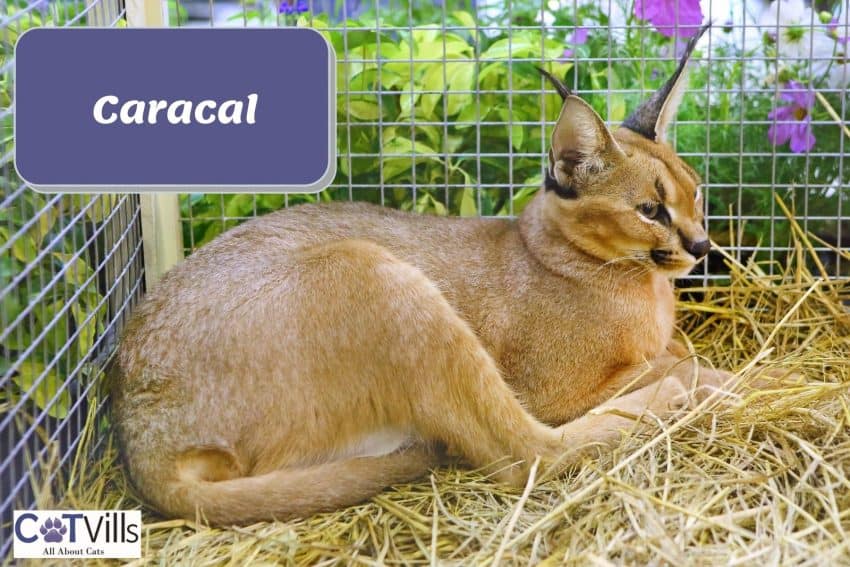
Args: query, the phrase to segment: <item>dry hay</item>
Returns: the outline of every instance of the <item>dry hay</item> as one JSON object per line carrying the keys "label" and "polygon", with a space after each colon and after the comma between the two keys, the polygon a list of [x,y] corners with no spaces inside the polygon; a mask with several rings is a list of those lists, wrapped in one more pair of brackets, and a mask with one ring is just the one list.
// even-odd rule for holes
{"label": "dry hay", "polygon": [[[805,264],[819,265],[809,239],[796,227],[796,243],[786,267],[773,266],[778,275],[768,275],[766,265],[741,265],[730,257],[731,285],[704,288],[699,301],[682,298],[679,307],[679,324],[702,361],[737,370],[743,378],[730,396],[701,404],[670,421],[639,424],[619,449],[601,460],[589,461],[565,478],[549,480],[516,492],[494,483],[479,474],[457,468],[442,468],[419,483],[395,487],[359,506],[294,522],[261,523],[242,528],[212,529],[192,522],[163,520],[146,510],[141,564],[504,564],[764,564],[823,565],[850,564],[850,399],[846,387],[850,379],[850,283],[823,279],[818,266],[812,275]],[[61,508],[137,508],[141,504],[125,480],[110,437],[99,461],[78,460]],[[779,383],[771,390],[754,391],[745,384],[757,372],[756,365],[803,373],[804,384]],[[849,262],[847,251],[837,251]]]}

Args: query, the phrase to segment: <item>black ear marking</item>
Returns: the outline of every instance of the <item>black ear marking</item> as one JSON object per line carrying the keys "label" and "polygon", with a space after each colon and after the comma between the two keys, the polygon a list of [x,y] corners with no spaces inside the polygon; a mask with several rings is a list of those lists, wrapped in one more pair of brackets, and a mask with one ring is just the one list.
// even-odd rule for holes
{"label": "black ear marking", "polygon": [[540,67],[536,66],[535,67],[554,87],[563,100],[572,94],[572,91],[560,80],[555,77],[545,70]]}
{"label": "black ear marking", "polygon": [[631,115],[623,122],[622,126],[652,141],[658,141],[659,133],[655,130],[665,104],[672,96],[678,81],[686,67],[692,52],[700,38],[711,25],[710,21],[698,31],[688,42],[677,67],[673,74],[660,89],[655,92],[650,98],[637,107]]}
{"label": "black ear marking", "polygon": [[564,199],[578,199],[578,192],[571,186],[563,186],[558,183],[547,168],[545,175],[544,187],[545,191],[553,191],[555,194]]}

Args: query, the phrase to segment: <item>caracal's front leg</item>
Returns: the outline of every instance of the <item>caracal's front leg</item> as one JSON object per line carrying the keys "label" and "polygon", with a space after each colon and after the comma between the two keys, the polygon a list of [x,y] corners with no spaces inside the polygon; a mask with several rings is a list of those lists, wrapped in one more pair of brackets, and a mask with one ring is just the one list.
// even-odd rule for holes
{"label": "caracal's front leg", "polygon": [[577,463],[586,457],[596,457],[619,445],[624,438],[642,416],[652,416],[663,419],[670,417],[688,403],[688,391],[678,377],[668,376],[630,392],[622,396],[611,399],[594,408],[581,417],[565,424],[559,428],[564,444],[571,448],[564,456],[559,466],[569,466]]}
{"label": "caracal's front leg", "polygon": [[642,363],[621,367],[611,374],[606,381],[608,398],[614,398],[641,388],[668,376],[678,379],[682,386],[694,392],[699,400],[713,391],[730,385],[734,377],[731,372],[706,367],[682,344],[675,340],[670,342],[663,354]]}

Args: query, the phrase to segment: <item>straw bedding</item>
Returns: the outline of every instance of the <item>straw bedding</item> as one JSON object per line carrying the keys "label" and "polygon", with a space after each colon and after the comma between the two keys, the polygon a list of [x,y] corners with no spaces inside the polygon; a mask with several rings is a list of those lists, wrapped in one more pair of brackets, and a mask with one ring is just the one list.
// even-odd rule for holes
{"label": "straw bedding", "polygon": [[[509,490],[472,471],[451,467],[440,469],[418,483],[391,488],[367,503],[341,511],[292,522],[262,523],[234,529],[212,529],[198,523],[165,520],[146,510],[141,564],[503,564],[580,565],[639,564],[709,565],[720,564],[850,565],[850,397],[846,386],[850,383],[850,283],[825,279],[809,238],[796,227],[795,247],[785,267],[777,265],[771,277],[765,264],[740,265],[730,257],[731,283],[681,294],[678,315],[682,332],[701,361],[737,371],[742,379],[723,399],[712,398],[663,423],[646,417],[617,450],[602,459],[587,461],[566,477],[527,485],[525,490]],[[60,507],[133,509],[142,505],[125,479],[109,437],[97,460],[79,459],[70,474]],[[746,383],[764,367],[804,375],[803,381],[777,381],[775,387],[755,392]],[[55,504],[46,489],[41,496],[41,505]],[[848,251],[835,251],[848,261]]]}

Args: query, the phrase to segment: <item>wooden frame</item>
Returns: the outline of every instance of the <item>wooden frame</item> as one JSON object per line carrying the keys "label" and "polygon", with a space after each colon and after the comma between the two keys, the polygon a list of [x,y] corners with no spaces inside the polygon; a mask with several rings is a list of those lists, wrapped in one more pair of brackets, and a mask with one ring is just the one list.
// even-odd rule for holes
{"label": "wooden frame", "polygon": [[[146,286],[148,290],[169,269],[183,259],[183,247],[178,198],[177,193],[141,193],[140,198]],[[166,27],[168,20],[167,3],[160,0],[126,0],[126,19],[129,27]]]}

